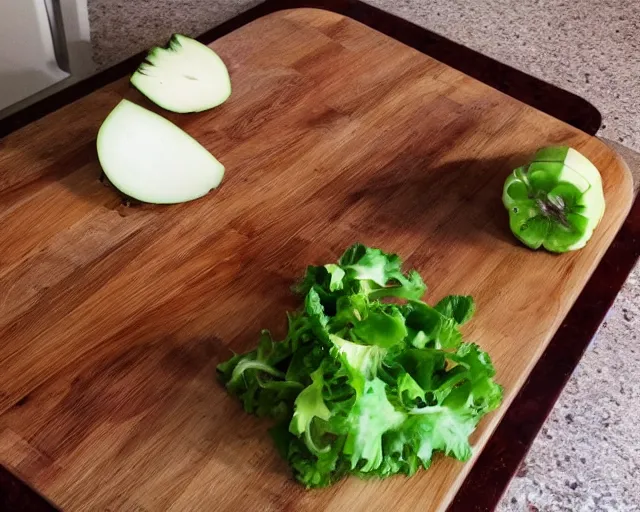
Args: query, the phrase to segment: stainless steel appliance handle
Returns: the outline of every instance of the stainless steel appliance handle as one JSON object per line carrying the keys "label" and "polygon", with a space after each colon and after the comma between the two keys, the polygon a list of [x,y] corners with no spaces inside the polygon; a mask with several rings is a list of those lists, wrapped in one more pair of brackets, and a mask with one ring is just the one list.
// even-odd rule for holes
{"label": "stainless steel appliance handle", "polygon": [[60,0],[42,0],[45,4],[52,40],[54,54],[58,67],[64,71],[70,73],[69,57],[61,9]]}

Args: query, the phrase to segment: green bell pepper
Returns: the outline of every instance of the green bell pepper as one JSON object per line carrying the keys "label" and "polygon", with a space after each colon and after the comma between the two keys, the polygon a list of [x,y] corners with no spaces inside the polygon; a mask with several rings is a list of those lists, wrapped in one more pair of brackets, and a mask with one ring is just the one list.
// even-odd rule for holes
{"label": "green bell pepper", "polygon": [[560,253],[578,249],[585,246],[603,216],[605,205],[601,177],[594,165],[585,157],[572,148],[562,147],[551,147],[539,150],[530,164],[516,169],[506,180],[503,191],[503,203],[509,213],[510,227],[515,236],[530,248],[535,249],[542,247],[550,251]]}

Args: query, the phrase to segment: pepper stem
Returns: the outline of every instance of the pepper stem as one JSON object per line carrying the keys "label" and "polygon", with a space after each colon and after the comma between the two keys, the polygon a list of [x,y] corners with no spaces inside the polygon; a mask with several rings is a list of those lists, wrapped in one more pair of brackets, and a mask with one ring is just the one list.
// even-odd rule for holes
{"label": "pepper stem", "polygon": [[536,200],[538,207],[544,216],[558,220],[563,226],[569,228],[570,226],[565,215],[565,206],[564,201],[559,197],[554,198],[549,198],[545,200],[538,198]]}

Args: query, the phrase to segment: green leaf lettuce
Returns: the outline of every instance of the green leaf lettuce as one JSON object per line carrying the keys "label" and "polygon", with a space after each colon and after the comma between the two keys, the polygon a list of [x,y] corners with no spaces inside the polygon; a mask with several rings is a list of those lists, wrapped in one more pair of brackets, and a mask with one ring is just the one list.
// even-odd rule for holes
{"label": "green leaf lettuce", "polygon": [[271,433],[278,450],[289,463],[295,477],[306,487],[325,487],[347,475],[387,477],[396,474],[413,475],[420,467],[429,468],[436,451],[463,461],[471,456],[469,437],[482,417],[499,406],[502,399],[502,387],[493,380],[495,372],[489,356],[476,345],[464,342],[460,326],[470,320],[476,309],[470,296],[447,296],[432,307],[421,300],[427,289],[417,271],[403,273],[401,259],[396,255],[356,244],[345,251],[337,263],[308,267],[304,277],[293,289],[304,297],[301,310],[288,314],[289,327],[287,338],[276,342],[263,330],[256,350],[242,355],[235,355],[218,366],[219,377],[229,392],[240,400],[247,412],[273,418],[275,423]]}

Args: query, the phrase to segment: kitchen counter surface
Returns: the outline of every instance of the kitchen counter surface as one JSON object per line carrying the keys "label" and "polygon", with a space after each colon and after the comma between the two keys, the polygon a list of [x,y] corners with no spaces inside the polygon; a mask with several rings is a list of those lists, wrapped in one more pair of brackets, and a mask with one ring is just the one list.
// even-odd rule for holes
{"label": "kitchen counter surface", "polygon": [[[623,155],[633,172],[637,191],[640,174],[640,142],[640,2],[612,0],[523,0],[506,3],[499,0],[470,0],[463,2],[442,0],[367,0],[372,4],[526,72],[584,97],[596,106],[603,115],[603,126],[598,134]],[[555,407],[504,497],[498,511],[640,511],[640,363],[640,267],[636,266]],[[163,44],[173,31],[195,36],[260,2],[255,0],[89,0],[94,59],[99,68],[108,67],[154,44]]]}

